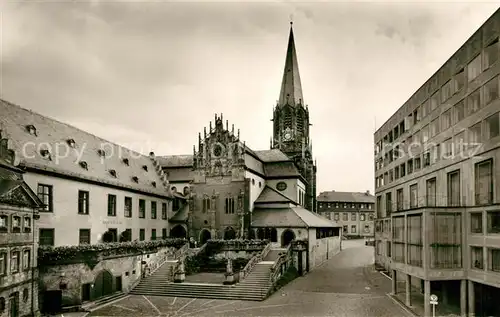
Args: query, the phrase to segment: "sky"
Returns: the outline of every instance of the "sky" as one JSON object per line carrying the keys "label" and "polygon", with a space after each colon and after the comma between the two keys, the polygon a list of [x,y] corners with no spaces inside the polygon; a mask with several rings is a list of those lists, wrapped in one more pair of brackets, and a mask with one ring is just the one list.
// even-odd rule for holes
{"label": "sky", "polygon": [[304,100],[309,107],[313,153],[318,165],[317,191],[374,191],[373,133],[499,8],[495,2],[334,2],[264,2],[202,1],[181,3],[174,1],[0,1],[0,98],[75,126],[98,136],[147,154],[152,150],[157,155],[191,154],[201,132],[218,112],[239,130],[241,138],[254,150],[268,150],[272,127],[272,109],[279,97],[290,24],[292,18]]}

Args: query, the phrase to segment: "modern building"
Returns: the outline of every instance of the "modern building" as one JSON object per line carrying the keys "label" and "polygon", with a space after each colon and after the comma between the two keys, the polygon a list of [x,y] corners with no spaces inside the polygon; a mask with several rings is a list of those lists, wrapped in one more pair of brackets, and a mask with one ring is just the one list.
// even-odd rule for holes
{"label": "modern building", "polygon": [[38,216],[37,209],[42,207],[43,203],[24,181],[22,177],[23,171],[13,166],[15,156],[14,151],[8,148],[8,141],[0,133],[0,268],[0,315],[16,317],[21,316],[33,316],[38,312],[37,255],[37,242],[35,230],[35,221]]}
{"label": "modern building", "polygon": [[319,194],[317,198],[318,206],[318,213],[334,222],[336,224],[342,227],[344,237],[374,237],[375,197],[369,191],[363,192],[349,192],[327,191]]}
{"label": "modern building", "polygon": [[[273,136],[269,150],[251,150],[240,137],[240,132],[220,115],[215,115],[214,121],[198,135],[198,144],[193,147],[193,155],[179,155],[158,157],[161,166],[178,193],[179,199],[186,198],[186,203],[180,202],[177,213],[169,219],[172,230],[172,236],[189,236],[203,243],[208,239],[257,238],[270,239],[276,247],[285,247],[294,239],[307,240],[309,244],[309,269],[340,250],[340,228],[327,219],[315,213],[316,197],[316,167],[313,161],[309,127],[309,112],[303,98],[294,40],[293,30],[291,27],[279,101],[274,110]],[[337,242],[320,243],[331,238]],[[316,246],[325,244],[325,248]]]}
{"label": "modern building", "polygon": [[24,180],[37,194],[45,205],[40,211],[40,219],[38,223],[40,244],[57,246],[112,241],[143,240],[152,240],[168,235],[168,213],[173,204],[167,179],[153,156],[145,156],[115,144],[74,127],[20,107],[4,100],[0,100],[0,129],[4,138],[8,139],[9,147],[15,152],[16,166],[24,171]]}
{"label": "modern building", "polygon": [[398,292],[396,281],[401,278],[406,281],[406,304],[411,305],[411,284],[419,286],[424,294],[425,316],[431,313],[430,294],[437,294],[441,303],[460,306],[461,315],[498,316],[500,311],[495,301],[500,295],[500,222],[500,177],[499,80],[500,68],[499,55],[500,11],[496,11],[439,70],[412,95],[409,100],[378,129],[374,136],[375,145],[376,225],[376,264],[393,272],[393,292]]}

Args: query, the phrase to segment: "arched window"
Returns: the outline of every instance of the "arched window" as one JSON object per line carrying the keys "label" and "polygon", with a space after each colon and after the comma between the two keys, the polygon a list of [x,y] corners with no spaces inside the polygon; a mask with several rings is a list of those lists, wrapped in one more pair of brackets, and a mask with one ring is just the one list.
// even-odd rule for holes
{"label": "arched window", "polygon": [[285,106],[284,113],[284,128],[288,127],[292,128],[292,121],[293,119],[292,110],[290,106]]}
{"label": "arched window", "polygon": [[305,121],[304,123],[305,117],[304,111],[303,109],[299,109],[297,115],[297,133],[300,134],[304,134],[304,127]]}

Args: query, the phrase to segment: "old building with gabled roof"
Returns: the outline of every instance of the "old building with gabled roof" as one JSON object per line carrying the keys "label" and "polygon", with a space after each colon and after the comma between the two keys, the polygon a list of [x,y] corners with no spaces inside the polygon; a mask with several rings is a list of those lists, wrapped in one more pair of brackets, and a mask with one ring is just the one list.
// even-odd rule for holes
{"label": "old building with gabled roof", "polygon": [[168,231],[167,213],[172,203],[172,199],[167,178],[152,155],[146,156],[123,147],[72,126],[23,108],[0,99],[0,129],[4,143],[8,138],[9,148],[15,160],[14,165],[25,172],[24,177],[26,182],[37,194],[46,206],[40,211],[39,232],[40,245],[73,245],[106,241],[148,240],[167,235]]}

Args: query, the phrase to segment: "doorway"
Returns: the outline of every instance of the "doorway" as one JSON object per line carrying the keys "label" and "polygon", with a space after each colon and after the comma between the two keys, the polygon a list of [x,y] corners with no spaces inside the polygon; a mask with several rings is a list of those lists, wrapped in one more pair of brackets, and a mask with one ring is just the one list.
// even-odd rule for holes
{"label": "doorway", "polygon": [[283,232],[282,237],[282,247],[287,247],[295,238],[295,234],[292,230],[288,229],[287,229]]}
{"label": "doorway", "polygon": [[200,234],[200,246],[205,244],[207,241],[211,239],[211,234],[207,229],[203,229]]}
{"label": "doorway", "polygon": [[93,296],[92,300],[111,294],[113,291],[113,277],[109,271],[105,270],[102,270],[96,277],[95,282],[94,280]]}
{"label": "doorway", "polygon": [[170,232],[170,236],[174,238],[186,238],[187,234],[186,235],[186,231],[182,225],[176,225],[176,226],[172,228]]}
{"label": "doorway", "polygon": [[16,292],[12,294],[11,294],[9,298],[9,317],[18,317],[19,315],[19,294],[20,293]]}

